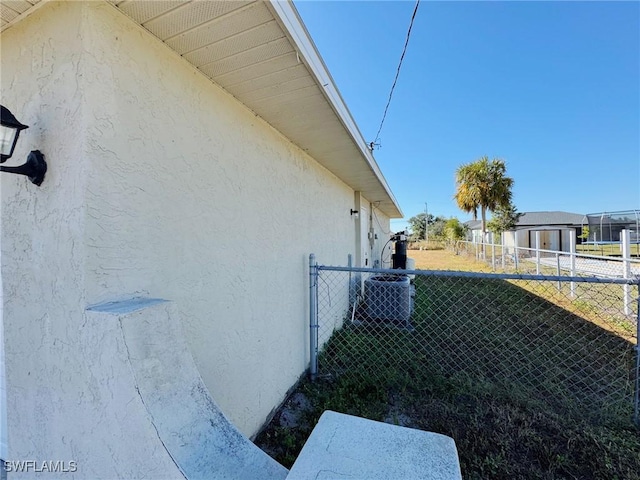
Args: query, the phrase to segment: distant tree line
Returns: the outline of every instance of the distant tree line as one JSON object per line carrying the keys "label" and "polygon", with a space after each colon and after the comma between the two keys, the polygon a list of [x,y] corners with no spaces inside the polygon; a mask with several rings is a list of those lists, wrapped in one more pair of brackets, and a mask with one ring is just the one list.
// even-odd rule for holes
{"label": "distant tree line", "polygon": [[415,241],[425,240],[427,232],[429,241],[444,242],[448,244],[452,244],[459,240],[464,239],[467,231],[466,226],[455,217],[447,218],[443,216],[435,216],[431,214],[421,213],[412,217],[408,221],[409,227],[411,231],[411,241]]}

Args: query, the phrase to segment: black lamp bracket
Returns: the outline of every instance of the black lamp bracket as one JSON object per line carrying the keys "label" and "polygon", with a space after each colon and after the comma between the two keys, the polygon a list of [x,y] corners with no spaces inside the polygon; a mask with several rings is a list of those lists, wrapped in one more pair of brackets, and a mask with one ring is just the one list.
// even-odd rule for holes
{"label": "black lamp bracket", "polygon": [[34,184],[40,186],[44,179],[47,169],[47,165],[45,161],[44,156],[39,150],[34,150],[29,153],[26,163],[20,166],[14,166],[16,167],[0,165],[0,171],[29,176],[30,181]]}

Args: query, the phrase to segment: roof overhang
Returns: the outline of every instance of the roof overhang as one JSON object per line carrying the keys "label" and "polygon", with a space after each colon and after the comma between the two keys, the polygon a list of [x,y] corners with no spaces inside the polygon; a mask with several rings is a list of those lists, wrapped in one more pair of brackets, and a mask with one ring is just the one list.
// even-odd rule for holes
{"label": "roof overhang", "polygon": [[[375,204],[378,209],[391,218],[402,218],[401,209],[300,18],[291,0],[179,0],[175,1],[109,0],[112,5],[159,39],[213,82],[223,88],[353,189]],[[17,0],[0,3],[0,31],[8,28],[34,12],[48,0]]]}

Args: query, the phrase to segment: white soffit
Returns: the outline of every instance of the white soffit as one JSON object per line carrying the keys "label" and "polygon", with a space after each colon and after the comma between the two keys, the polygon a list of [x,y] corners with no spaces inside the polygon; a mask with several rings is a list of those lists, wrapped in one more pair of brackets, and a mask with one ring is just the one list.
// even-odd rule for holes
{"label": "white soffit", "polygon": [[40,0],[0,0],[0,31],[9,26],[9,25],[18,21],[29,13],[34,6],[40,2]]}
{"label": "white soffit", "polygon": [[[394,219],[402,216],[399,206],[347,108],[291,1],[263,0],[108,0],[117,8],[155,36],[217,84],[234,96],[356,191],[360,191],[368,201],[374,202],[381,211]],[[0,16],[2,30],[29,14],[41,0],[0,0]]]}

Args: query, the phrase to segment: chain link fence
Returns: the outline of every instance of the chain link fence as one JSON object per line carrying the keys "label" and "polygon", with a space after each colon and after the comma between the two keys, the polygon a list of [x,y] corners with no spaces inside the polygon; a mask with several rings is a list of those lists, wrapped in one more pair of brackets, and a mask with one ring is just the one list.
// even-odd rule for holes
{"label": "chain link fence", "polygon": [[[440,271],[411,271],[320,266],[312,256],[310,267],[311,376],[335,379],[348,378],[357,384],[360,378],[373,379],[381,385],[392,385],[400,379],[409,382],[421,375],[447,378],[458,377],[482,387],[513,392],[551,408],[572,408],[582,416],[603,417],[639,421],[639,389],[640,355],[638,351],[638,280],[587,276],[561,276]],[[624,302],[628,292],[634,300],[631,305]]]}

